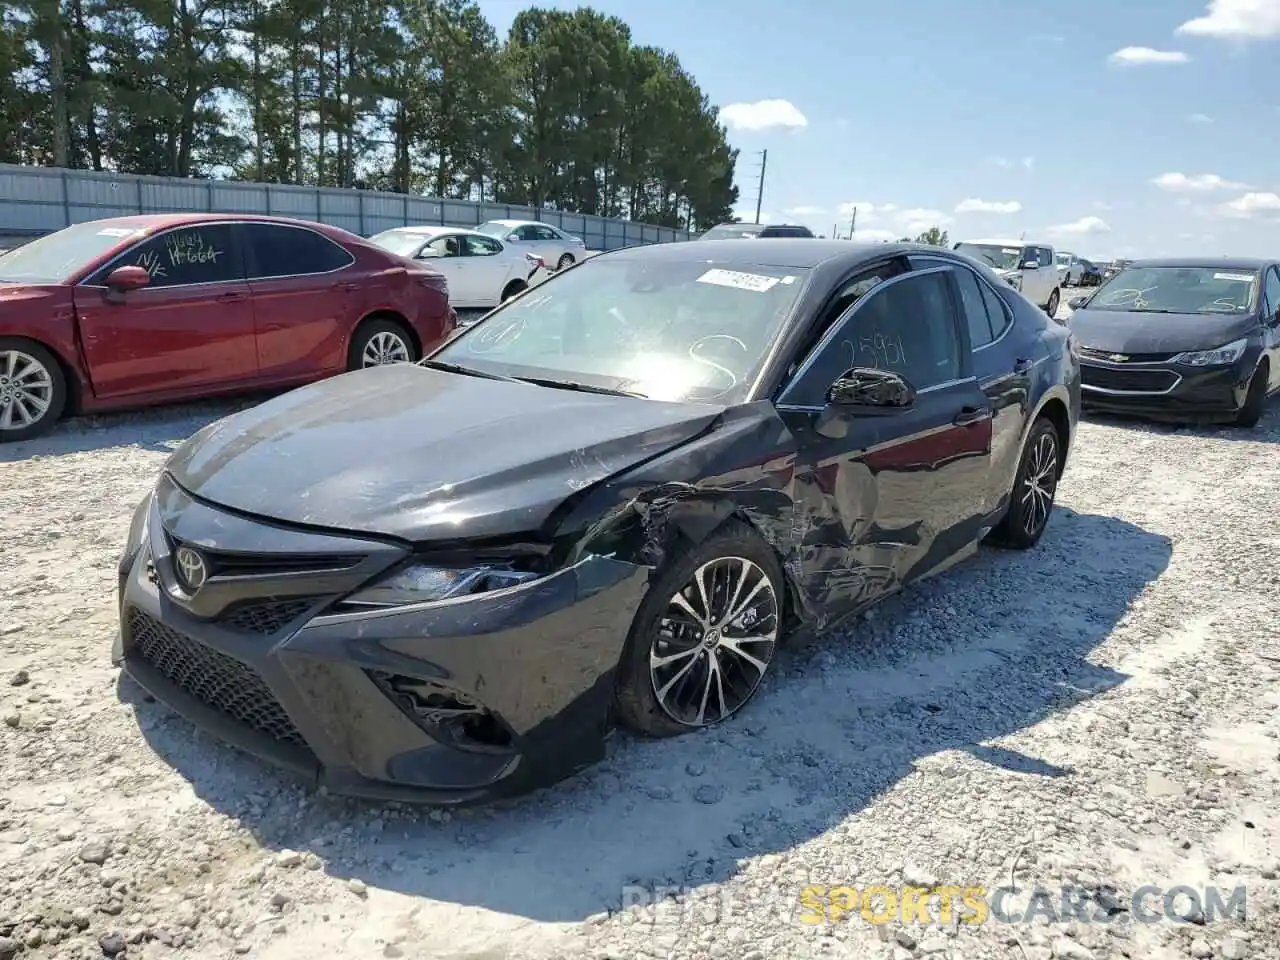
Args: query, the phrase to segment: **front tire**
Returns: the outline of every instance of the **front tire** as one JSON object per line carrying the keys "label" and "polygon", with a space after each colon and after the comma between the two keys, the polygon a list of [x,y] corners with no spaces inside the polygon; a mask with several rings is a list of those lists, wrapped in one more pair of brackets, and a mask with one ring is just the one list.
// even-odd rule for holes
{"label": "front tire", "polygon": [[1252,428],[1260,421],[1265,409],[1269,376],[1269,367],[1264,360],[1259,366],[1251,379],[1247,390],[1245,402],[1240,409],[1235,420],[1235,425],[1244,428]]}
{"label": "front tire", "polygon": [[1055,287],[1050,296],[1045,308],[1046,312],[1050,318],[1055,318],[1060,304],[1060,289]]}
{"label": "front tire", "polygon": [[619,722],[639,734],[666,738],[713,725],[734,715],[753,698],[770,664],[780,636],[784,607],[784,577],[774,552],[747,527],[732,520],[694,548],[677,553],[653,581],[635,616],[620,663],[615,704]]}
{"label": "front tire", "polygon": [[528,289],[528,285],[524,281],[518,280],[512,280],[504,290],[501,296],[501,302],[505,302],[513,298]]}
{"label": "front tire", "polygon": [[20,338],[0,338],[0,443],[22,441],[47,433],[60,419],[66,406],[68,391],[65,376],[58,360],[48,349],[37,343]]}
{"label": "front tire", "polygon": [[411,363],[418,359],[415,344],[405,327],[395,321],[384,319],[375,319],[364,322],[353,335],[348,357],[348,370],[354,370],[396,363]]}
{"label": "front tire", "polygon": [[575,263],[575,259],[571,254],[565,253],[559,259],[557,263],[557,271],[566,269]]}
{"label": "front tire", "polygon": [[1015,549],[1031,549],[1041,539],[1052,512],[1064,453],[1056,427],[1046,416],[1035,421],[1026,442],[1015,478],[1008,511],[990,537],[995,544]]}

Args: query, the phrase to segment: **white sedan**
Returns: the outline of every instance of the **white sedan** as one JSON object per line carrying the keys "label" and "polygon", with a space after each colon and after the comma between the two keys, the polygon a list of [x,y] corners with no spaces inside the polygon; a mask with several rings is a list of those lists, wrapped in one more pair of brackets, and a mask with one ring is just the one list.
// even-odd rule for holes
{"label": "white sedan", "polygon": [[448,279],[450,303],[456,308],[485,308],[494,306],[518,294],[533,284],[538,273],[546,265],[537,255],[519,250],[493,237],[475,231],[441,226],[408,226],[385,231],[370,237],[370,242],[388,251],[411,259],[426,261]]}
{"label": "white sedan", "polygon": [[549,269],[556,270],[564,269],[588,257],[584,240],[545,223],[540,222],[503,219],[488,221],[477,227],[478,231],[541,257]]}

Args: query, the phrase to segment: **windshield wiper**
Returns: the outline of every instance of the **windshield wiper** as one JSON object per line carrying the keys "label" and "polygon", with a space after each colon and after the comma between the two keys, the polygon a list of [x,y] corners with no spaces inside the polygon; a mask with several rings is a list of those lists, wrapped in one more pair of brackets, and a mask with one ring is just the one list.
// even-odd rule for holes
{"label": "windshield wiper", "polygon": [[564,381],[549,379],[525,377],[515,378],[528,383],[555,389],[562,389],[597,394],[648,399],[646,394],[637,392],[597,386],[574,381]]}
{"label": "windshield wiper", "polygon": [[430,359],[419,361],[420,365],[447,372],[508,382],[522,382],[517,378],[511,377],[479,370],[458,364]]}
{"label": "windshield wiper", "polygon": [[1178,314],[1185,313],[1185,311],[1181,311],[1162,308],[1135,308],[1126,312],[1148,313],[1157,314]]}

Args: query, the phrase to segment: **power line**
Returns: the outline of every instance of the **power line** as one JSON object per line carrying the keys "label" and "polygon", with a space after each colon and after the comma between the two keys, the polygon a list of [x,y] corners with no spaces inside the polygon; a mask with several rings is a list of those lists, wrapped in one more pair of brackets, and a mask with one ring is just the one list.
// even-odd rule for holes
{"label": "power line", "polygon": [[765,177],[767,166],[767,148],[760,153],[761,159],[759,171],[757,198],[755,217],[755,223],[759,224],[760,220],[765,181]]}

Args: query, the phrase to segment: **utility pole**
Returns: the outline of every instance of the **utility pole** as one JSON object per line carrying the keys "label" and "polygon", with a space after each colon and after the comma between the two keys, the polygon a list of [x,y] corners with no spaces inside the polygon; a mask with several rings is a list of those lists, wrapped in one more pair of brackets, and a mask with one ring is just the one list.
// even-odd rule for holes
{"label": "utility pole", "polygon": [[852,240],[856,229],[857,208],[855,206],[852,212],[850,224],[849,239]]}
{"label": "utility pole", "polygon": [[758,185],[757,201],[755,219],[756,224],[760,224],[761,209],[764,190],[766,167],[767,169],[767,149],[761,152],[761,161]]}

